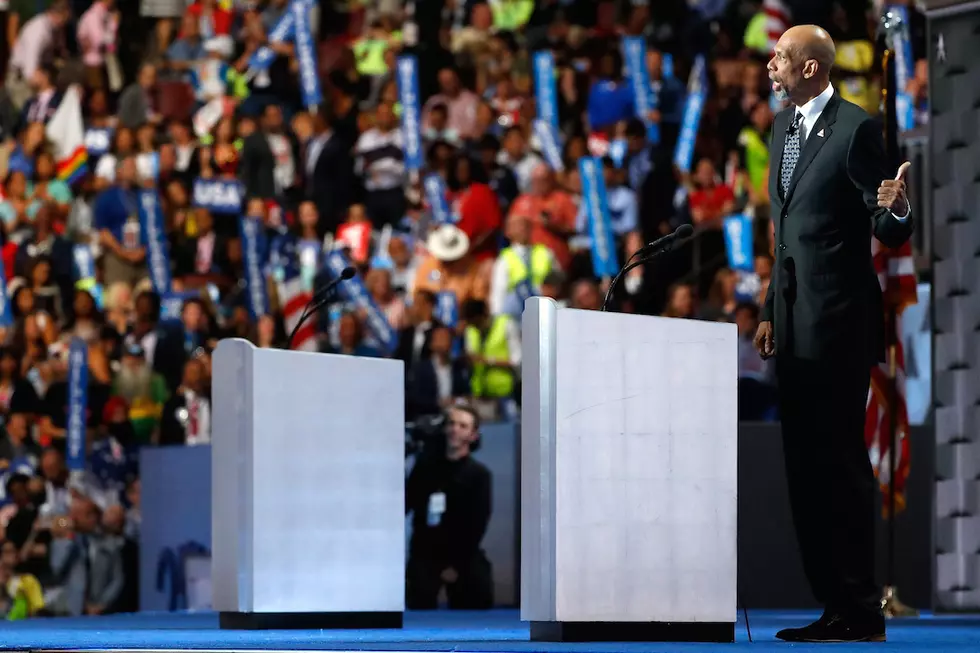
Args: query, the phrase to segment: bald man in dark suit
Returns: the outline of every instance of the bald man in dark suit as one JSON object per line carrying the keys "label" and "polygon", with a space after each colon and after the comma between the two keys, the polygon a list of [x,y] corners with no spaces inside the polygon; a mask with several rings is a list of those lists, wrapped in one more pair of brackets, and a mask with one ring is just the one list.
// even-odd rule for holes
{"label": "bald man in dark suit", "polygon": [[874,578],[875,480],[864,441],[864,418],[871,368],[884,358],[883,302],[871,255],[871,236],[892,248],[905,243],[913,232],[913,223],[903,178],[909,163],[888,174],[881,127],[864,110],[842,99],[830,83],[830,71],[836,55],[832,38],[820,27],[804,25],[791,28],[780,39],[768,67],[776,96],[789,101],[789,107],[774,118],[769,187],[775,231],[776,263],[755,342],[763,358],[775,357],[786,472],[794,523],[805,572],[816,598],[826,607],[821,619],[806,627],[781,630],[776,636],[787,641],[830,642],[885,641],[885,625],[881,609],[881,591]]}

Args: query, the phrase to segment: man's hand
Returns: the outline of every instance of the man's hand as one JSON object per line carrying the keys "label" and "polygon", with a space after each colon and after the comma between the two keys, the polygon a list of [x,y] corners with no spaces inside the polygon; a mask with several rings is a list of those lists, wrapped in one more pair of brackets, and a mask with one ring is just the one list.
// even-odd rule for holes
{"label": "man's hand", "polygon": [[906,161],[900,167],[894,180],[883,180],[880,185],[878,191],[878,206],[882,208],[888,208],[895,216],[906,216],[909,211],[910,206],[907,199],[906,192],[906,184],[904,178],[907,171],[911,164],[910,162]]}
{"label": "man's hand", "polygon": [[764,321],[759,324],[754,340],[754,345],[759,352],[761,357],[765,360],[773,356],[775,352],[775,344],[772,329],[772,323],[769,321]]}

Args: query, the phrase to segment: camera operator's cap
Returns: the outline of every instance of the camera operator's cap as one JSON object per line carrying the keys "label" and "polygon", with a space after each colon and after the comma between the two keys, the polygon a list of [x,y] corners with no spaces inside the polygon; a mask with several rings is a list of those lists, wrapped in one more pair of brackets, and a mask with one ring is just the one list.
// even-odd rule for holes
{"label": "camera operator's cap", "polygon": [[463,258],[468,253],[470,245],[468,235],[456,226],[451,224],[443,224],[432,231],[428,237],[426,245],[430,253],[437,259],[443,262],[453,262]]}

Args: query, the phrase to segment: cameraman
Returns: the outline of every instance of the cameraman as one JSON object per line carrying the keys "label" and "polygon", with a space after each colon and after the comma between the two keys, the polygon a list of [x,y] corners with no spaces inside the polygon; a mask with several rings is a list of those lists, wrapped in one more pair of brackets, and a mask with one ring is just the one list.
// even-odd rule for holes
{"label": "cameraman", "polygon": [[493,587],[490,563],[480,547],[491,514],[491,475],[488,469],[469,455],[479,447],[479,417],[469,405],[455,405],[448,410],[445,448],[429,447],[417,459],[407,481],[406,492],[406,512],[413,512],[413,525],[406,579],[407,593],[406,602],[409,609],[436,609],[440,590],[445,584],[450,609],[490,609],[493,604]]}

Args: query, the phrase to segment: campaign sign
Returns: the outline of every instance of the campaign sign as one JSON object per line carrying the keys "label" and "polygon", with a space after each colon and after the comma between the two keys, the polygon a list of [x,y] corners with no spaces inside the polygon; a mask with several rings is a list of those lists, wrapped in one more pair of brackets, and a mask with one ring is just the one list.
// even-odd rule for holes
{"label": "campaign sign", "polygon": [[675,148],[674,159],[675,166],[682,172],[690,172],[693,158],[695,144],[703,110],[707,96],[707,75],[705,61],[703,55],[699,55],[695,60],[690,74],[680,134]]}
{"label": "campaign sign", "polygon": [[458,312],[458,301],[455,292],[449,291],[442,291],[437,294],[437,299],[434,314],[435,319],[443,325],[450,328],[456,328],[459,319]]}
{"label": "campaign sign", "polygon": [[322,101],[322,96],[317,65],[317,58],[310,21],[310,6],[303,0],[293,0],[290,10],[294,18],[294,29],[295,51],[299,64],[300,82],[304,105],[309,108],[318,106]]}
{"label": "campaign sign", "polygon": [[726,217],[723,222],[724,235],[729,268],[736,270],[750,270],[754,269],[752,220],[749,216],[742,214]]}
{"label": "campaign sign", "polygon": [[146,255],[148,270],[154,291],[159,295],[171,290],[171,273],[167,238],[164,228],[163,215],[158,195],[156,190],[140,190],[139,195],[139,201],[138,212],[142,230],[145,235]]}
{"label": "campaign sign", "polygon": [[[378,344],[383,354],[389,355],[393,353],[398,343],[397,334],[388,321],[368,291],[361,276],[357,274],[352,278],[340,284],[339,289],[344,298],[359,310],[363,310],[366,316],[366,327]],[[351,265],[346,255],[341,250],[335,250],[328,253],[325,257],[325,265],[332,278],[339,278],[343,270]]]}
{"label": "campaign sign", "polygon": [[198,178],[194,181],[193,194],[193,206],[206,209],[214,214],[239,215],[241,211],[244,197],[244,189],[242,184],[236,180],[208,179]]}
{"label": "campaign sign", "polygon": [[88,387],[88,347],[83,339],[76,337],[71,340],[68,364],[68,397],[69,403],[66,422],[66,464],[70,471],[84,470],[86,466],[87,391]]}
{"label": "campaign sign", "polygon": [[418,171],[422,169],[424,162],[422,148],[421,125],[421,115],[418,62],[414,56],[407,55],[398,57],[396,63],[396,78],[399,100],[402,110],[401,121],[404,140],[404,161],[406,169],[410,171]]}
{"label": "campaign sign", "polygon": [[243,216],[239,221],[240,235],[242,239],[242,247],[249,312],[254,321],[269,312],[269,305],[266,284],[266,276],[262,265],[261,254],[263,247],[261,242],[265,237],[258,219]]}
{"label": "campaign sign", "polygon": [[12,309],[7,291],[7,283],[3,264],[0,267],[0,328],[8,328],[14,324]]}
{"label": "campaign sign", "polygon": [[430,174],[425,177],[423,182],[425,197],[429,206],[433,224],[440,225],[453,223],[456,221],[451,212],[447,197],[447,191],[446,186],[441,176],[437,174]]}
{"label": "campaign sign", "polygon": [[594,274],[598,277],[614,277],[619,269],[615,241],[612,230],[601,160],[594,157],[583,157],[578,161],[582,186],[582,192],[589,224],[592,247],[592,259]]}

